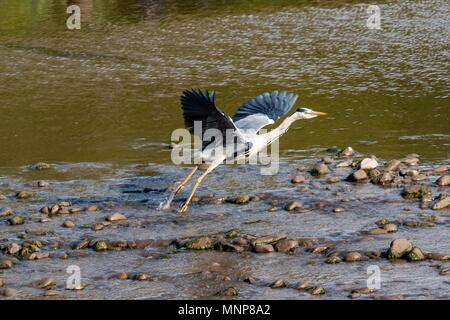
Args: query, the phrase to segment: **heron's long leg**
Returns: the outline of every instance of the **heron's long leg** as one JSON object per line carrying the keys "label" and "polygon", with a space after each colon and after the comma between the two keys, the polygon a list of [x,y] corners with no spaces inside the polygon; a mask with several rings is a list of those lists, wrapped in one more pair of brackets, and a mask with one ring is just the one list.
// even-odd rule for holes
{"label": "heron's long leg", "polygon": [[189,204],[192,199],[195,192],[198,187],[207,174],[212,171],[213,167],[212,166],[206,170],[197,180],[192,189],[187,199],[182,205],[179,210],[179,213],[183,213],[186,212]]}
{"label": "heron's long leg", "polygon": [[169,196],[166,202],[162,208],[165,210],[169,209],[172,202],[177,193],[179,193],[184,187],[188,182],[193,175],[194,175],[198,168],[198,166],[195,166],[185,178],[182,182],[177,185],[177,183],[174,187],[173,190]]}

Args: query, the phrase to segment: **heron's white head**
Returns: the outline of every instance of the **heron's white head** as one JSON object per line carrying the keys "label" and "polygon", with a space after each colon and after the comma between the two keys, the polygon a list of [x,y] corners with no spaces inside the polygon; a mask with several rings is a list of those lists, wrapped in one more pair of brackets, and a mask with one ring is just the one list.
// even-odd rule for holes
{"label": "heron's white head", "polygon": [[300,119],[310,119],[314,118],[318,116],[323,116],[327,114],[323,112],[314,111],[308,108],[300,108],[295,111],[300,115]]}

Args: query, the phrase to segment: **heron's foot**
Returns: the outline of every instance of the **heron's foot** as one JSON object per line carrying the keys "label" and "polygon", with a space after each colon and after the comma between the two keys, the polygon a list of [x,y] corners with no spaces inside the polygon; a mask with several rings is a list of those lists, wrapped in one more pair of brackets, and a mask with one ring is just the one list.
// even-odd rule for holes
{"label": "heron's foot", "polygon": [[188,207],[189,203],[188,202],[184,202],[180,207],[178,212],[179,214],[183,214],[187,212]]}

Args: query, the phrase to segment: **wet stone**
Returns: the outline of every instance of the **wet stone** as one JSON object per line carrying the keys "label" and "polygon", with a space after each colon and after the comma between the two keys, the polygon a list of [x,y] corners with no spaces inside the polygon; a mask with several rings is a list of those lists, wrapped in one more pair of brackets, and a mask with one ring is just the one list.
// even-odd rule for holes
{"label": "wet stone", "polygon": [[348,252],[345,256],[344,258],[346,262],[354,262],[361,261],[362,259],[362,255],[358,252]]}
{"label": "wet stone", "polygon": [[46,277],[35,281],[31,283],[31,286],[37,288],[42,288],[40,289],[51,287],[56,285],[56,281],[54,278],[50,277]]}
{"label": "wet stone", "polygon": [[408,261],[412,262],[425,260],[425,256],[420,248],[416,247],[415,247],[411,250],[412,251],[408,253],[407,257]]}
{"label": "wet stone", "polygon": [[73,228],[75,225],[76,224],[72,221],[68,220],[64,222],[62,226],[65,228]]}
{"label": "wet stone", "polygon": [[101,252],[99,251],[104,251],[108,250],[108,245],[106,241],[102,240],[97,240],[99,241],[96,241],[93,247],[94,251]]}
{"label": "wet stone", "polygon": [[350,157],[354,155],[355,154],[354,150],[350,147],[348,147],[346,148],[341,151],[340,151],[338,155],[341,157]]}
{"label": "wet stone", "polygon": [[443,173],[448,171],[448,170],[447,166],[443,165],[441,165],[434,169],[435,172],[439,173]]}
{"label": "wet stone", "polygon": [[27,199],[33,196],[33,193],[29,191],[20,191],[16,193],[16,198],[19,199]]}
{"label": "wet stone", "polygon": [[11,208],[1,208],[0,211],[0,217],[3,217],[10,216],[14,213],[13,212]]}
{"label": "wet stone", "polygon": [[370,170],[374,169],[378,167],[378,163],[375,159],[369,158],[364,158],[359,165],[359,169],[366,170]]}
{"label": "wet stone", "polygon": [[416,185],[413,185],[405,187],[402,193],[403,198],[408,199],[421,198],[423,197],[432,195],[432,193],[431,188],[427,186]]}
{"label": "wet stone", "polygon": [[450,275],[450,268],[443,268],[445,269],[441,269],[439,273],[440,275],[445,276]]}
{"label": "wet stone", "polygon": [[12,260],[3,258],[0,258],[0,270],[3,270],[12,268],[13,264]]}
{"label": "wet stone", "polygon": [[298,241],[289,239],[284,239],[279,241],[275,244],[275,248],[277,252],[288,253],[292,252],[299,246]]}
{"label": "wet stone", "polygon": [[0,288],[0,295],[8,298],[13,297],[17,295],[17,291],[15,289],[9,288]]}
{"label": "wet stone", "polygon": [[314,176],[324,175],[328,173],[329,171],[328,166],[322,163],[314,165],[312,169],[311,170],[311,174]]}
{"label": "wet stone", "polygon": [[230,287],[223,290],[219,291],[214,294],[216,296],[227,296],[225,297],[237,296],[239,295],[238,291],[233,287]]}
{"label": "wet stone", "polygon": [[340,207],[337,207],[333,209],[333,212],[336,213],[341,213],[345,211],[345,209]]}
{"label": "wet stone", "polygon": [[445,175],[441,176],[441,177],[437,179],[436,184],[439,186],[449,186],[450,184],[450,175]]}
{"label": "wet stone", "polygon": [[441,210],[450,207],[450,196],[448,196],[445,194],[441,194],[438,198],[438,200],[432,205],[432,209],[435,210]]}
{"label": "wet stone", "polygon": [[255,252],[258,253],[270,253],[275,251],[274,247],[272,245],[268,244],[256,244],[254,247]]}
{"label": "wet stone", "polygon": [[37,163],[33,165],[32,164],[32,169],[38,170],[42,170],[49,169],[51,167],[50,164],[44,162],[40,162],[38,163]]}
{"label": "wet stone", "polygon": [[401,163],[402,162],[396,159],[393,159],[386,164],[385,169],[387,171],[396,171],[399,167]]}
{"label": "wet stone", "polygon": [[202,238],[194,239],[186,243],[186,248],[192,250],[203,250],[212,249],[213,247],[213,242],[211,238],[207,237],[200,237]]}
{"label": "wet stone", "polygon": [[387,184],[393,181],[394,177],[390,172],[384,172],[379,178],[378,182],[381,184]]}
{"label": "wet stone", "polygon": [[349,175],[348,180],[351,181],[357,182],[364,181],[368,179],[367,173],[363,170],[358,170]]}
{"label": "wet stone", "polygon": [[397,232],[398,229],[396,225],[392,223],[389,223],[382,226],[384,227],[381,227],[389,233],[392,233]]}
{"label": "wet stone", "polygon": [[25,221],[23,217],[19,216],[15,215],[17,216],[12,216],[8,219],[8,223],[11,225],[20,225],[24,224]]}
{"label": "wet stone", "polygon": [[282,278],[276,280],[269,286],[274,289],[278,288],[282,288],[286,287],[286,285],[283,279],[280,279]]}
{"label": "wet stone", "polygon": [[120,213],[114,213],[110,215],[106,218],[106,220],[111,222],[127,220],[126,216]]}
{"label": "wet stone", "polygon": [[400,238],[401,239],[396,239],[391,242],[390,247],[388,250],[387,255],[389,259],[396,259],[401,258],[409,253],[413,249],[413,245],[408,240]]}
{"label": "wet stone", "polygon": [[352,162],[352,160],[344,160],[346,161],[342,161],[336,164],[336,168],[342,168],[351,166]]}
{"label": "wet stone", "polygon": [[310,293],[313,295],[322,295],[326,293],[326,290],[322,287],[315,287],[311,289]]}
{"label": "wet stone", "polygon": [[285,210],[290,211],[292,211],[297,210],[302,208],[302,206],[301,202],[297,201],[289,201],[285,206]]}
{"label": "wet stone", "polygon": [[240,195],[242,196],[238,196],[234,199],[234,203],[237,204],[246,204],[250,202],[250,196],[248,195]]}
{"label": "wet stone", "polygon": [[41,188],[45,188],[49,186],[49,183],[47,181],[41,180],[37,182],[37,187]]}
{"label": "wet stone", "polygon": [[342,260],[339,256],[335,255],[334,255],[330,257],[325,261],[325,263],[330,264],[337,264],[341,262],[342,262]]}
{"label": "wet stone", "polygon": [[331,177],[327,179],[327,182],[330,183],[336,183],[340,182],[341,179],[340,178],[335,176],[336,177]]}
{"label": "wet stone", "polygon": [[308,183],[308,179],[304,176],[302,175],[298,175],[294,177],[291,181],[293,184],[303,184]]}

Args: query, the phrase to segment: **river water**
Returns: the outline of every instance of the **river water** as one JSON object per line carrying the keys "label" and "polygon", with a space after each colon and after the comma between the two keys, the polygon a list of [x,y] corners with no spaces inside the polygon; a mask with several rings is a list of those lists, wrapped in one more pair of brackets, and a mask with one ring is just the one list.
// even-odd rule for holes
{"label": "river water", "polygon": [[[66,30],[68,1],[24,1],[0,0],[0,192],[8,197],[0,203],[0,208],[9,207],[31,221],[14,228],[1,224],[2,241],[17,241],[22,232],[44,228],[51,231],[42,240],[70,242],[89,236],[111,240],[168,239],[221,232],[238,227],[248,234],[261,235],[283,233],[292,238],[316,237],[323,241],[342,241],[340,250],[383,250],[394,237],[406,236],[425,251],[449,253],[448,213],[441,214],[441,223],[430,229],[403,229],[375,240],[354,240],[361,230],[369,228],[380,218],[404,219],[421,217],[417,203],[402,203],[397,189],[381,189],[373,185],[357,186],[345,183],[328,188],[325,179],[318,179],[311,189],[316,191],[299,195],[289,182],[298,165],[310,165],[326,153],[326,148],[351,146],[359,152],[388,160],[418,152],[424,170],[450,162],[449,1],[377,1],[381,11],[381,30],[369,30],[366,24],[368,2],[350,1],[174,1],[96,1],[82,0],[75,2],[81,7],[81,30]],[[25,286],[25,274],[37,278],[51,274],[62,284],[67,276],[64,270],[71,263],[79,264],[89,286],[81,292],[63,292],[62,298],[180,298],[207,297],[224,286],[222,276],[239,288],[242,298],[311,298],[310,294],[291,289],[273,290],[264,284],[280,277],[293,282],[308,280],[326,287],[328,298],[345,298],[349,288],[364,286],[368,263],[357,264],[323,265],[323,257],[300,252],[291,256],[220,253],[216,252],[183,252],[166,259],[148,260],[132,250],[94,254],[71,261],[50,259],[20,263],[4,275],[5,283],[17,289],[21,298],[38,298],[42,292]],[[283,212],[268,214],[267,203],[251,204],[243,208],[231,205],[202,207],[193,205],[189,216],[182,218],[155,210],[165,197],[164,189],[188,171],[171,163],[169,146],[172,131],[183,126],[179,103],[180,92],[192,86],[217,90],[217,104],[230,115],[245,101],[265,91],[286,90],[299,94],[296,107],[306,107],[328,113],[327,117],[297,123],[282,139],[280,145],[282,170],[278,176],[262,177],[255,167],[222,166],[207,178],[199,193],[222,196],[269,191],[278,196],[296,198],[310,205],[319,199],[327,199],[327,206],[316,214],[293,215]],[[388,286],[380,295],[389,296],[448,298],[450,292],[445,277],[425,274],[436,273],[429,265],[393,264],[383,260]],[[66,199],[80,205],[99,204],[100,213],[75,217],[77,228],[61,229],[62,217],[42,225],[32,219],[42,205]],[[114,211],[122,211],[129,219],[128,228],[114,228],[95,232],[86,227]],[[111,282],[106,275],[118,271],[155,273],[163,279],[158,282]],[[329,211],[341,202],[335,191],[352,200],[343,216],[330,215]],[[16,201],[14,191],[32,188],[36,193],[31,201]],[[260,285],[245,287],[237,280],[248,275],[260,279]],[[38,162],[50,162],[52,169],[40,171],[30,170],[30,165]],[[49,181],[51,187],[38,190],[31,185],[41,178]],[[340,168],[334,174],[344,178],[350,171]],[[207,269],[215,276],[204,275]]]}

